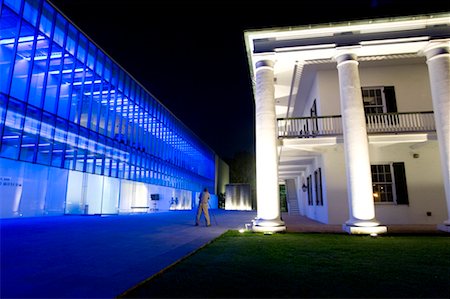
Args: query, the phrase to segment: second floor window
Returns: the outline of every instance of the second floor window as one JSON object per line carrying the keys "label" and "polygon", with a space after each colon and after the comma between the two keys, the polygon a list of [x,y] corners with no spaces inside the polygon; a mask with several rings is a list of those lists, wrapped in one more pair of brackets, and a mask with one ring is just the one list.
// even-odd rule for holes
{"label": "second floor window", "polygon": [[395,91],[393,86],[386,86],[382,87],[362,87],[362,95],[365,113],[368,114],[375,114],[384,113],[397,112],[397,107],[396,102]]}

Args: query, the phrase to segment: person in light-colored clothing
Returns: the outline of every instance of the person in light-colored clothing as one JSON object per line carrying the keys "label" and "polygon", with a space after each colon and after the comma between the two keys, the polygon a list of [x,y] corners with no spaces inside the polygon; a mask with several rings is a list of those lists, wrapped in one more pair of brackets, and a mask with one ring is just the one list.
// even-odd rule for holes
{"label": "person in light-colored clothing", "polygon": [[195,225],[198,226],[199,224],[202,212],[203,212],[204,216],[205,217],[207,226],[211,226],[210,220],[208,207],[209,207],[210,194],[207,188],[204,188],[199,197],[199,203],[197,213],[196,221]]}

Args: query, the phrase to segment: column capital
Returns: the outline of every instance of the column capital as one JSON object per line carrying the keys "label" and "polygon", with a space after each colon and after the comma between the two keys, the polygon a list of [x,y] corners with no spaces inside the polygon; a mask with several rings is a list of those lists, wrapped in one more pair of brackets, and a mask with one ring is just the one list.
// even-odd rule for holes
{"label": "column capital", "polygon": [[343,48],[336,48],[336,54],[331,58],[336,61],[338,65],[342,63],[349,62],[357,62],[358,57],[357,52],[357,50],[361,47],[347,47]]}
{"label": "column capital", "polygon": [[429,60],[433,58],[434,57],[441,55],[449,55],[450,53],[450,39],[445,39],[441,40],[434,40],[429,42],[419,53],[420,54],[426,56],[427,60]]}
{"label": "column capital", "polygon": [[271,59],[264,59],[257,61],[255,64],[255,68],[258,69],[265,68],[269,68],[273,69],[274,67],[275,61]]}
{"label": "column capital", "polygon": [[335,56],[334,55],[334,60],[336,60],[338,64],[338,65],[345,62],[349,62],[353,61],[357,62],[357,55],[353,53],[342,53]]}

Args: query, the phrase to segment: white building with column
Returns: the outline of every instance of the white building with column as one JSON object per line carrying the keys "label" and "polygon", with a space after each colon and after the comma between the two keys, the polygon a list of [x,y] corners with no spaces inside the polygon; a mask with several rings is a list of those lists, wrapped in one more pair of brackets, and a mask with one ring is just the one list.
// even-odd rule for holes
{"label": "white building with column", "polygon": [[342,23],[245,31],[245,40],[255,96],[257,199],[257,216],[254,227],[256,231],[282,231],[286,229],[280,213],[279,184],[286,185],[289,213],[302,215],[326,224],[342,224],[345,231],[352,234],[385,233],[391,224],[435,224],[442,230],[450,231],[450,13],[381,19],[361,20]]}

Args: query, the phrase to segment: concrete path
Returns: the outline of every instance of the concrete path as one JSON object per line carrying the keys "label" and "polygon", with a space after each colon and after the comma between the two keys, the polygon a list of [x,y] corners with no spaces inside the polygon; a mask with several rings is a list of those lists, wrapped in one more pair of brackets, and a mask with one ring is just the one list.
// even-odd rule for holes
{"label": "concrete path", "polygon": [[194,226],[195,211],[176,211],[137,215],[125,215],[104,217],[98,216],[70,216],[15,219],[4,219],[0,220],[1,262],[1,279],[0,298],[113,298],[213,240],[229,229],[241,229],[256,216],[256,212],[244,212],[212,210],[212,226],[208,228],[204,225]]}

